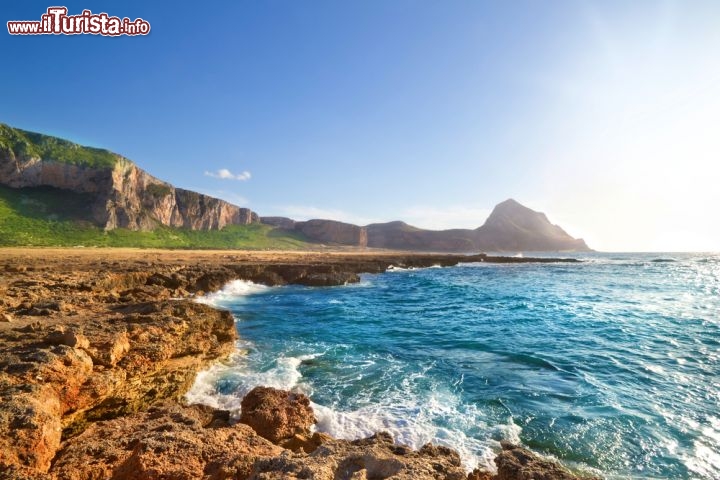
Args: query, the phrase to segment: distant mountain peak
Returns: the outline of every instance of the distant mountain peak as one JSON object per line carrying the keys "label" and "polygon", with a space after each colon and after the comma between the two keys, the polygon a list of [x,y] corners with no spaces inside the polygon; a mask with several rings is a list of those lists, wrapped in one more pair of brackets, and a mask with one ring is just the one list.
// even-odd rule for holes
{"label": "distant mountain peak", "polygon": [[504,201],[497,204],[495,208],[518,207],[527,208],[514,199],[512,198],[508,198],[508,199]]}
{"label": "distant mountain peak", "polygon": [[505,215],[509,214],[514,215],[524,215],[537,214],[544,215],[543,213],[535,211],[523,205],[516,200],[511,198],[497,204],[492,211],[490,216],[497,215]]}
{"label": "distant mountain peak", "polygon": [[521,204],[512,198],[497,204],[484,224],[476,230],[483,239],[483,244],[487,250],[513,250],[517,251],[546,250],[550,251],[561,250],[574,250],[585,251],[590,250],[582,239],[575,239],[568,234],[560,227],[551,223],[544,213],[535,211]]}
{"label": "distant mountain peak", "polygon": [[549,223],[549,221],[544,213],[535,211],[521,204],[517,201],[511,198],[496,205],[484,225],[492,224],[509,220],[516,223],[525,224],[529,227],[539,226],[544,223]]}
{"label": "distant mountain peak", "polygon": [[401,221],[371,224],[362,227],[329,220],[314,220],[302,222],[295,222],[289,219],[273,217],[263,218],[263,222],[300,233],[312,240],[333,244],[404,250],[458,252],[499,251],[589,251],[583,240],[573,238],[561,228],[550,223],[544,213],[534,211],[511,198],[499,203],[494,209],[482,227],[476,229],[428,230],[415,227]]}

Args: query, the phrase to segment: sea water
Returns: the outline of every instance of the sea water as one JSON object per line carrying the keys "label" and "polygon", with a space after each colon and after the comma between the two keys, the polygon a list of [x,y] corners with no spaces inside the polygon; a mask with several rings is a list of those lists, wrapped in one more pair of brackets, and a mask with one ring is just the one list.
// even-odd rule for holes
{"label": "sea water", "polygon": [[462,264],[456,267],[409,270],[394,269],[384,274],[363,275],[360,284],[321,288],[296,286],[268,287],[237,281],[204,300],[233,311],[240,337],[237,354],[201,374],[187,398],[237,412],[243,395],[257,385],[299,390],[311,396],[318,421],[317,429],[342,438],[355,439],[386,429],[400,442],[417,448],[430,441],[458,449],[468,469],[478,465],[490,468],[500,440],[506,439],[563,462],[573,468],[609,478],[720,478],[720,254],[585,254],[577,264]]}

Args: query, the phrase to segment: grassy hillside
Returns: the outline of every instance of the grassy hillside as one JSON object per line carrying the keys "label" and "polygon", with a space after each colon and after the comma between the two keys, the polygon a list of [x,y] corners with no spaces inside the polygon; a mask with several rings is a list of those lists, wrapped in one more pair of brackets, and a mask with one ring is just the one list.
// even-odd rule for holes
{"label": "grassy hillside", "polygon": [[95,167],[112,167],[118,162],[118,156],[107,150],[82,146],[59,138],[14,128],[4,124],[0,124],[0,153],[12,151],[17,155],[31,156],[63,163]]}
{"label": "grassy hillside", "polygon": [[83,246],[165,248],[261,249],[301,249],[310,246],[300,235],[284,232],[267,225],[257,224],[238,226],[229,226],[221,230],[211,231],[198,231],[162,227],[150,232],[141,232],[124,229],[118,229],[107,232],[90,222],[89,199],[87,195],[60,190],[48,187],[16,189],[0,186],[0,246]]}

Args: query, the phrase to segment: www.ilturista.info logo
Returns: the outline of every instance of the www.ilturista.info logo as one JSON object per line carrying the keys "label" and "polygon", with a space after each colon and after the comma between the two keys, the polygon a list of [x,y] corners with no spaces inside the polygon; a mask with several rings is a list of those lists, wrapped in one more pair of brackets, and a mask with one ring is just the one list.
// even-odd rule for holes
{"label": "www.ilturista.info logo", "polygon": [[67,15],[67,7],[49,7],[46,13],[42,15],[40,21],[7,21],[8,32],[13,35],[70,34],[90,34],[110,36],[131,35],[147,35],[150,31],[150,23],[140,18],[133,20],[111,16],[105,13],[95,14],[86,9],[80,15]]}

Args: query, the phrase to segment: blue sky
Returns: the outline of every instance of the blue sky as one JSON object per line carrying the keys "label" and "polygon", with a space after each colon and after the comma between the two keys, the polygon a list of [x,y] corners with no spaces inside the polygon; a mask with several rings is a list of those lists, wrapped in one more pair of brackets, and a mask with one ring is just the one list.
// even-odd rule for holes
{"label": "blue sky", "polygon": [[[333,218],[359,223],[400,219],[425,228],[476,227],[482,224],[493,205],[509,197],[548,214],[549,218],[596,248],[610,250],[720,250],[719,190],[720,106],[720,3],[712,1],[380,1],[278,1],[172,2],[172,9],[150,1],[64,1],[71,15],[86,9],[150,22],[153,31],[147,37],[55,36],[0,36],[4,66],[0,81],[0,122],[52,134],[122,153],[156,176],[179,186],[222,197],[266,215]],[[37,20],[51,4],[34,1],[2,2],[2,20]],[[237,178],[219,178],[223,168]]]}

